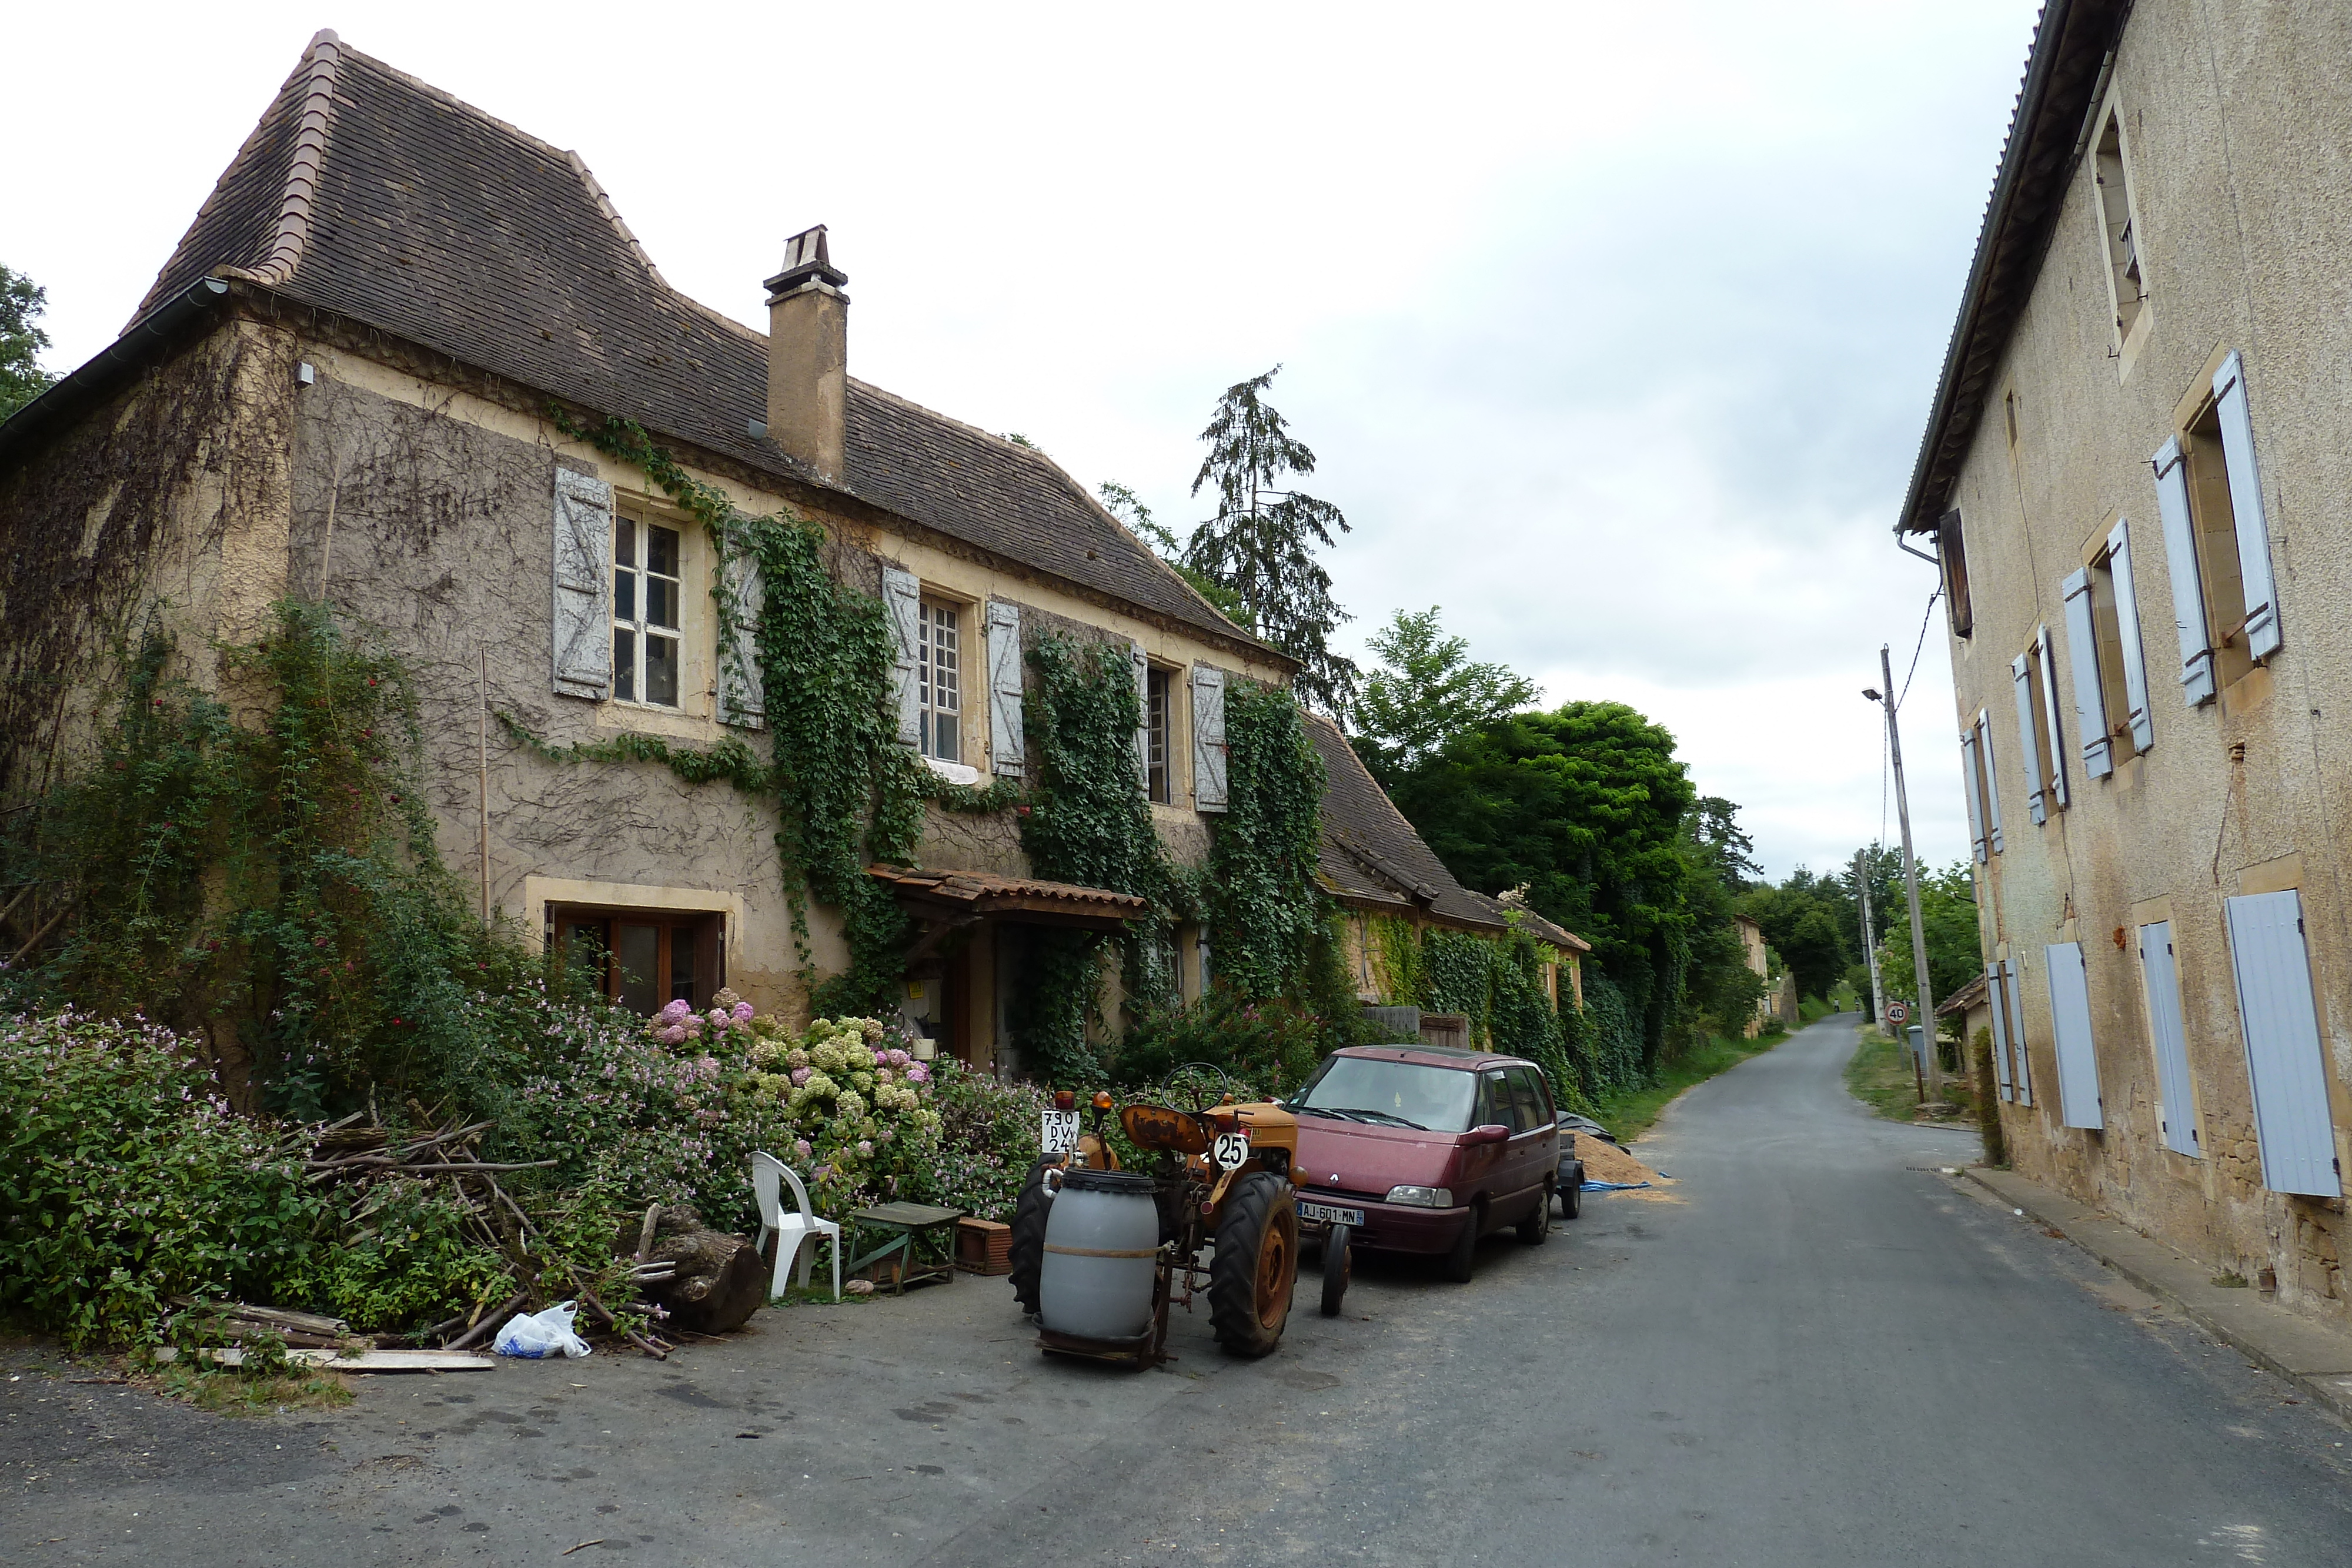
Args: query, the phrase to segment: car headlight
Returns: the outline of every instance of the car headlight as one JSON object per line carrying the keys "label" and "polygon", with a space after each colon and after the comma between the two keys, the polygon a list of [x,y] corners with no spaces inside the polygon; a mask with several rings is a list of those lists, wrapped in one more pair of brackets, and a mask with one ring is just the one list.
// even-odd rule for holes
{"label": "car headlight", "polygon": [[1385,1200],[1391,1204],[1438,1208],[1454,1207],[1453,1196],[1449,1188],[1406,1185],[1391,1186]]}

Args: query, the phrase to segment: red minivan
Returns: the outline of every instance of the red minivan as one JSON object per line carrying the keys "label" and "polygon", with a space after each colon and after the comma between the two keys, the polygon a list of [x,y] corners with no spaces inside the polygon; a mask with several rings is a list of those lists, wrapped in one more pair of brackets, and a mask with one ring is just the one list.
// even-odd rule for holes
{"label": "red minivan", "polygon": [[1351,1245],[1384,1251],[1442,1255],[1447,1279],[1470,1280],[1479,1237],[1509,1225],[1530,1245],[1546,1239],[1558,1167],[1555,1112],[1541,1069],[1523,1059],[1431,1045],[1350,1047],[1334,1052],[1286,1105],[1299,1119],[1295,1184],[1302,1222],[1349,1228]]}

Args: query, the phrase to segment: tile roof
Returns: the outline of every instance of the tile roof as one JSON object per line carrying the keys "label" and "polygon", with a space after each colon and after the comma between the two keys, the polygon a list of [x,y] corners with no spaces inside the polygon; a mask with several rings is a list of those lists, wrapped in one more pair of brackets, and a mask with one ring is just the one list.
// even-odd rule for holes
{"label": "tile roof", "polygon": [[[764,471],[821,485],[804,467],[746,429],[767,412],[767,338],[678,293],[665,281],[582,162],[320,32],[225,173],[142,303],[142,314],[207,276],[237,277],[584,407],[629,417],[654,432]],[[1274,664],[1286,663],[1226,620],[1049,458],[853,379],[846,411],[848,494],[943,534],[1245,647]]]}
{"label": "tile roof", "polygon": [[1393,905],[1406,912],[1420,911],[1448,924],[1500,932],[1517,922],[1540,939],[1578,951],[1589,951],[1589,943],[1531,911],[1508,908],[1498,899],[1463,887],[1369,773],[1336,723],[1311,712],[1304,716],[1308,735],[1324,762],[1328,779],[1322,804],[1323,845],[1318,862],[1318,880],[1341,899]]}
{"label": "tile roof", "polygon": [[986,873],[919,870],[877,862],[866,868],[867,874],[891,886],[900,895],[961,908],[975,914],[1018,912],[1059,914],[1117,920],[1143,915],[1150,906],[1145,899],[1104,889]]}

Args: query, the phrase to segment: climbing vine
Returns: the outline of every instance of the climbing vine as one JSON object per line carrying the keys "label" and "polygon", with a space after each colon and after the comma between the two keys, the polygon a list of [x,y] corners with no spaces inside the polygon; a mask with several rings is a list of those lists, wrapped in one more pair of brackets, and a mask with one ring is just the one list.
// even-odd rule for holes
{"label": "climbing vine", "polygon": [[1219,981],[1255,998],[1297,995],[1304,988],[1324,925],[1328,901],[1314,878],[1321,843],[1319,811],[1327,777],[1295,703],[1287,691],[1237,680],[1227,683],[1228,810],[1215,827],[1205,892]]}
{"label": "climbing vine", "polygon": [[[205,693],[172,674],[175,643],[153,621],[121,658],[120,686],[91,769],[42,800],[12,855],[60,919],[47,958],[10,977],[15,987],[63,997],[94,1011],[144,1014],[209,1040],[222,1083],[236,1097],[305,1116],[370,1083],[436,1092],[465,1080],[483,1052],[466,981],[511,968],[516,951],[482,928],[436,854],[432,817],[419,792],[420,731],[415,699],[398,660],[341,624],[326,606],[288,601],[275,607],[269,634],[251,644],[219,644],[224,693]],[[262,717],[240,724],[231,705]]]}

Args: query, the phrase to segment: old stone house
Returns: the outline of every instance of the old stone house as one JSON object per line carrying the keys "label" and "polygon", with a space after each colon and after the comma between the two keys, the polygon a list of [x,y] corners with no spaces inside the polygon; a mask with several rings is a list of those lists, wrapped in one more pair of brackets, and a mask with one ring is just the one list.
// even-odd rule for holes
{"label": "old stone house", "polygon": [[1553,1009],[1582,1006],[1581,961],[1591,944],[1507,894],[1499,898],[1465,888],[1423,840],[1370,773],[1337,725],[1318,716],[1308,716],[1307,730],[1327,771],[1318,879],[1341,912],[1342,957],[1364,1003],[1372,1006],[1409,1005],[1412,998],[1396,996],[1391,961],[1384,961],[1384,935],[1451,930],[1494,939],[1522,932],[1536,942],[1541,982]]}
{"label": "old stone house", "polygon": [[[1760,924],[1751,916],[1735,913],[1732,922],[1740,939],[1744,963],[1760,980],[1769,981],[1770,977],[1770,955]],[[1759,996],[1742,1030],[1744,1037],[1752,1039],[1761,1034],[1766,1020],[1773,1016],[1773,1003],[1768,991]]]}
{"label": "old stone house", "polygon": [[[583,162],[320,33],[237,154],[116,343],[0,427],[0,526],[11,563],[0,687],[0,789],[18,800],[62,776],[89,740],[107,641],[160,615],[199,684],[216,679],[209,647],[257,636],[281,599],[321,600],[381,637],[413,671],[424,708],[428,790],[445,862],[535,939],[594,954],[612,993],[644,1010],[730,987],[764,1008],[805,1005],[771,810],[727,787],[688,785],[658,763],[552,761],[483,718],[503,712],[553,747],[634,734],[707,749],[730,736],[767,744],[759,666],[712,591],[744,569],[642,471],[567,434],[559,419],[628,418],[750,516],[788,510],[824,527],[836,578],[885,601],[897,643],[899,741],[959,783],[1025,777],[1023,693],[1037,677],[1024,654],[1049,634],[1121,644],[1142,688],[1134,743],[1155,826],[1179,862],[1199,863],[1224,800],[1223,693],[1229,680],[1287,685],[1292,665],[1223,618],[1045,455],[919,406],[848,374],[848,292],[822,227],[793,237],[764,290],[769,332],[752,331],[670,287]],[[931,806],[915,874],[891,880],[902,907],[953,941],[924,942],[908,976],[908,1009],[947,1050],[989,1064],[1005,1038],[1006,976],[1040,925],[1118,927],[1137,901],[1032,878],[1011,812],[950,815]],[[819,975],[846,961],[839,912],[818,906],[809,934]],[[1204,958],[1193,931],[1178,934],[1183,989],[1198,992]]]}
{"label": "old stone house", "polygon": [[1945,588],[2003,1130],[2017,1167],[2321,1314],[2350,1322],[2343,1170],[2352,1146],[2352,923],[2345,881],[2351,796],[2351,460],[2343,367],[2352,361],[2352,213],[2340,195],[2352,167],[2352,18],[2334,6],[2210,7],[2179,0],[2052,0],[2041,22],[1898,531],[1934,543]]}

